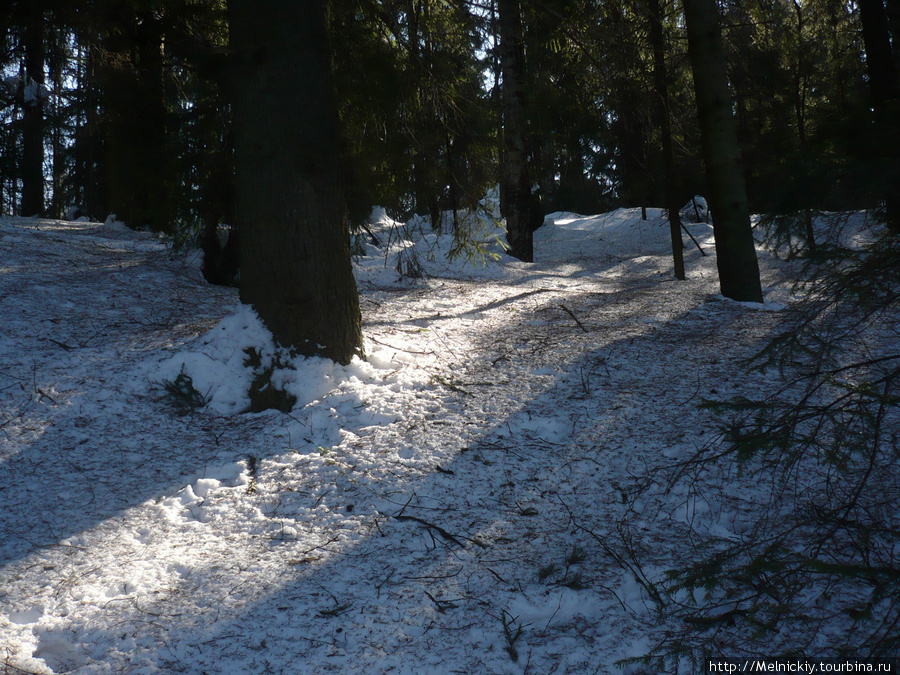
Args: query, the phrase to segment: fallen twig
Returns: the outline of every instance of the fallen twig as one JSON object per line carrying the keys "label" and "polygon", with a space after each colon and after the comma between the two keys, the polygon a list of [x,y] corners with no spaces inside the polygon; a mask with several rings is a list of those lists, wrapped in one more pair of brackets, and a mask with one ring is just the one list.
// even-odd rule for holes
{"label": "fallen twig", "polygon": [[468,396],[474,396],[472,393],[448,381],[441,376],[436,374],[431,376],[432,381],[440,384],[455,392]]}
{"label": "fallen twig", "polygon": [[433,352],[417,351],[413,350],[409,350],[394,346],[380,341],[371,336],[367,336],[367,340],[368,339],[375,343],[389,348],[398,351],[406,353],[422,355],[428,355],[433,354]]}
{"label": "fallen twig", "polygon": [[507,643],[505,649],[513,662],[518,662],[519,654],[515,644],[521,637],[524,631],[523,625],[518,621],[518,617],[514,617],[503,609],[501,617],[504,633]]}
{"label": "fallen twig", "polygon": [[46,338],[50,341],[67,351],[72,351],[73,347],[52,338]]}
{"label": "fallen twig", "polygon": [[432,596],[428,591],[424,591],[425,595],[435,604],[438,612],[441,613],[445,613],[449,609],[454,609],[458,606],[452,602],[439,600]]}
{"label": "fallen twig", "polygon": [[400,515],[396,515],[395,518],[402,521],[412,521],[417,522],[423,525],[427,528],[436,532],[446,540],[464,548],[464,544],[460,540],[440,526],[415,516]]}
{"label": "fallen twig", "polygon": [[53,404],[57,404],[56,400],[41,389],[40,388],[36,388],[36,393],[40,396],[47,399],[53,403]]}
{"label": "fallen twig", "polygon": [[381,247],[381,244],[378,238],[365,223],[361,223],[360,226],[369,236],[373,244],[378,247]]}
{"label": "fallen twig", "polygon": [[575,321],[578,326],[583,332],[587,333],[589,332],[576,316],[573,311],[568,308],[564,305],[560,303],[560,307]]}
{"label": "fallen twig", "polygon": [[[11,656],[7,656],[2,662],[3,670],[4,675],[8,674],[13,675],[19,674],[26,675],[41,675],[37,671],[27,670],[14,665],[10,660]],[[9,648],[7,648],[7,654],[11,653],[10,652]]]}
{"label": "fallen twig", "polygon": [[696,239],[682,222],[681,226],[683,230],[687,233],[690,238],[704,257],[708,255],[702,248],[698,241]]}

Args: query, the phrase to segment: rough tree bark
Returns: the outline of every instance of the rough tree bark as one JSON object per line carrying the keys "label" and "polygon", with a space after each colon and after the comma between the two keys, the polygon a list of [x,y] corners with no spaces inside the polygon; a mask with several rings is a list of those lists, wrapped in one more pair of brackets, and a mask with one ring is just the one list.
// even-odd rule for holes
{"label": "rough tree bark", "polygon": [[689,53],[693,75],[712,215],[721,293],[727,297],[740,301],[763,302],[758,264],[749,216],[749,208],[741,165],[741,160],[721,38],[716,0],[683,0],[688,35]]}
{"label": "rough tree bark", "polygon": [[[441,226],[441,214],[431,175],[430,165],[434,159],[430,155],[430,138],[432,121],[430,119],[427,125],[419,129],[414,140],[416,147],[414,154],[413,175],[413,184],[417,215],[430,215],[432,228],[436,229]],[[425,85],[427,69],[422,59],[421,41],[422,37],[420,27],[424,12],[424,6],[421,0],[408,0],[406,5],[410,68],[418,85],[411,104],[417,115],[422,115],[425,108],[430,107]]]}
{"label": "rough tree bark", "polygon": [[231,46],[235,59],[232,88],[236,181],[236,220],[241,233],[241,300],[253,306],[279,343],[304,356],[323,356],[344,364],[363,351],[358,291],[352,272],[340,174],[340,148],[337,103],[333,87],[324,0],[229,0]]}
{"label": "rough tree bark", "polygon": [[44,19],[44,10],[42,2],[35,0],[26,8],[24,32],[25,68],[25,83],[23,101],[22,142],[22,175],[21,216],[44,215],[44,176],[43,172],[44,154],[44,64],[45,60]]}
{"label": "rough tree bark", "polygon": [[525,262],[533,262],[532,197],[528,166],[528,150],[526,136],[525,91],[525,55],[520,5],[518,0],[498,0],[502,76],[504,160],[502,164],[502,194],[505,202],[503,210],[507,225],[507,237],[511,255]]}
{"label": "rough tree bark", "polygon": [[[807,88],[806,64],[804,33],[805,21],[804,10],[801,0],[792,0],[796,19],[795,32],[797,43],[797,63],[793,79],[794,87],[794,107],[798,141],[798,148],[805,167],[808,152],[806,128]],[[816,243],[811,210],[807,204],[803,209],[804,226],[808,250],[813,255],[816,251]],[[808,170],[804,170],[804,174],[801,178],[801,183],[808,192]]]}
{"label": "rough tree bark", "polygon": [[664,49],[665,45],[659,0],[648,0],[648,7],[650,12],[651,38],[654,60],[654,84],[658,101],[658,113],[663,153],[665,188],[665,197],[671,237],[675,278],[685,280],[685,272],[683,256],[683,243],[681,232],[680,206],[675,183],[674,152],[673,148],[668,90],[668,79],[666,70]]}
{"label": "rough tree bark", "polygon": [[174,232],[171,177],[173,170],[166,124],[167,117],[164,91],[163,34],[160,20],[154,11],[121,6],[115,30],[104,39],[103,100],[107,129],[105,140],[108,208],[133,228],[148,226],[151,230],[170,234]]}

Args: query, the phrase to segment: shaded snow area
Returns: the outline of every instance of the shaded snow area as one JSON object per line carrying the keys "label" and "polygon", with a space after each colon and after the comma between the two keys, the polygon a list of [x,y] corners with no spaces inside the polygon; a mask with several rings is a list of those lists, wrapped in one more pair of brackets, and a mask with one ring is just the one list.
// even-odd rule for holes
{"label": "shaded snow area", "polygon": [[[709,255],[685,248],[688,282],[673,280],[668,226],[657,209],[642,223],[639,209],[600,215],[552,214],[535,236],[536,264],[524,264],[507,257],[486,224],[483,266],[445,260],[457,243],[419,223],[399,225],[380,212],[361,242],[357,266],[368,358],[343,367],[320,359],[293,359],[279,352],[252,309],[239,305],[237,291],[205,284],[195,255],[175,254],[159,240],[120,225],[26,219],[0,219],[0,662],[12,673],[610,673],[618,659],[642,654],[659,631],[655,610],[637,580],[601,544],[627,515],[642,538],[645,574],[659,575],[678,562],[687,521],[712,508],[679,488],[636,504],[626,496],[657,469],[713,440],[721,420],[697,405],[703,397],[725,397],[777,386],[763,374],[747,375],[737,363],[760,348],[773,331],[792,301],[783,263],[760,251],[767,305],[747,306],[720,298],[709,225],[688,225]],[[275,368],[271,380],[299,399],[290,412],[247,413],[249,385],[260,368]],[[199,399],[193,409],[165,389],[188,376]],[[402,277],[397,270],[413,255],[422,278]]]}

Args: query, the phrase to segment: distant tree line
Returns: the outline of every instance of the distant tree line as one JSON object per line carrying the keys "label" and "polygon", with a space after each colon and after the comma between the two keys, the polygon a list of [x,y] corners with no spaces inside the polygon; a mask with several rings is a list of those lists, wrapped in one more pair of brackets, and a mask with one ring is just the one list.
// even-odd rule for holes
{"label": "distant tree line", "polygon": [[[73,204],[97,219],[113,211],[129,223],[171,233],[231,217],[232,149],[230,98],[229,55],[225,0],[12,0],[0,12],[2,43],[0,206],[7,213],[62,217]],[[328,10],[334,79],[342,126],[348,214],[360,219],[376,201],[402,216],[417,212],[438,220],[442,211],[474,204],[500,177],[500,160],[506,153],[501,124],[507,105],[500,87],[507,58],[500,37],[520,3],[422,0],[364,0],[330,3]],[[682,199],[705,190],[682,3],[641,0],[536,0],[521,3],[521,115],[527,136],[528,179],[536,186],[541,209],[595,212],[619,205],[664,205],[666,184],[660,115],[667,114],[672,142],[672,182]],[[885,198],[885,170],[895,160],[898,51],[898,0],[730,0],[719,2],[728,76],[751,210],[758,213],[874,206]],[[667,104],[663,114],[654,77],[653,6],[659,9],[661,46],[666,66]],[[277,99],[286,93],[276,89],[266,94]]]}
{"label": "distant tree line", "polygon": [[[677,276],[682,276],[676,206],[698,192],[711,197],[720,262],[725,295],[746,299],[761,298],[746,213],[790,213],[829,210],[881,207],[892,227],[900,232],[900,0],[368,0],[302,3],[268,0],[250,9],[243,0],[8,0],[0,9],[0,71],[0,211],[24,215],[105,217],[112,212],[130,225],[204,243],[209,279],[229,282],[237,262],[215,235],[221,222],[248,228],[249,215],[273,202],[282,171],[314,182],[289,185],[294,201],[333,191],[340,228],[361,221],[375,203],[402,217],[419,212],[441,228],[443,213],[473,206],[498,183],[512,255],[531,260],[531,232],[551,210],[597,212],[619,206],[666,205],[670,215]],[[308,260],[316,229],[290,250]],[[303,34],[317,53],[288,49]],[[241,183],[261,177],[252,200]],[[258,242],[242,237],[242,247],[251,252]],[[291,218],[309,218],[293,203]],[[736,225],[727,232],[717,227],[731,218]],[[253,20],[254,34],[236,23]],[[315,181],[333,176],[327,188]]]}

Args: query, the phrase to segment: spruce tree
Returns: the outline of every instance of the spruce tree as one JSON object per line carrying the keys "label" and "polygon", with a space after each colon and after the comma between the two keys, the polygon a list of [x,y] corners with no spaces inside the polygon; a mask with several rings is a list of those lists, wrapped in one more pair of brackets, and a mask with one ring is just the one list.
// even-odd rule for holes
{"label": "spruce tree", "polygon": [[675,278],[685,280],[685,273],[683,255],[683,243],[681,231],[680,207],[675,185],[674,150],[673,146],[668,88],[669,84],[665,61],[665,48],[662,18],[659,0],[647,0],[650,17],[650,31],[653,48],[654,76],[654,87],[658,105],[657,112],[659,123],[664,162],[665,198],[671,237]]}
{"label": "spruce tree", "polygon": [[741,164],[741,159],[726,72],[716,0],[684,0],[684,10],[688,34],[689,48],[709,191],[709,199],[713,220],[721,293],[732,300],[759,302],[763,300],[758,267]]}
{"label": "spruce tree", "polygon": [[520,5],[518,0],[499,0],[500,45],[502,69],[503,125],[504,154],[502,164],[502,209],[506,219],[510,255],[526,262],[533,262],[532,207],[531,183],[529,177],[524,81],[525,77],[525,55]]}
{"label": "spruce tree", "polygon": [[304,356],[323,356],[344,364],[362,352],[361,322],[357,287],[351,268],[349,241],[341,184],[337,102],[333,86],[324,0],[311,0],[300,3],[289,0],[229,0],[230,47],[234,55],[233,107],[236,174],[236,219],[241,232],[241,272],[240,293],[242,301],[252,305],[280,344]]}

